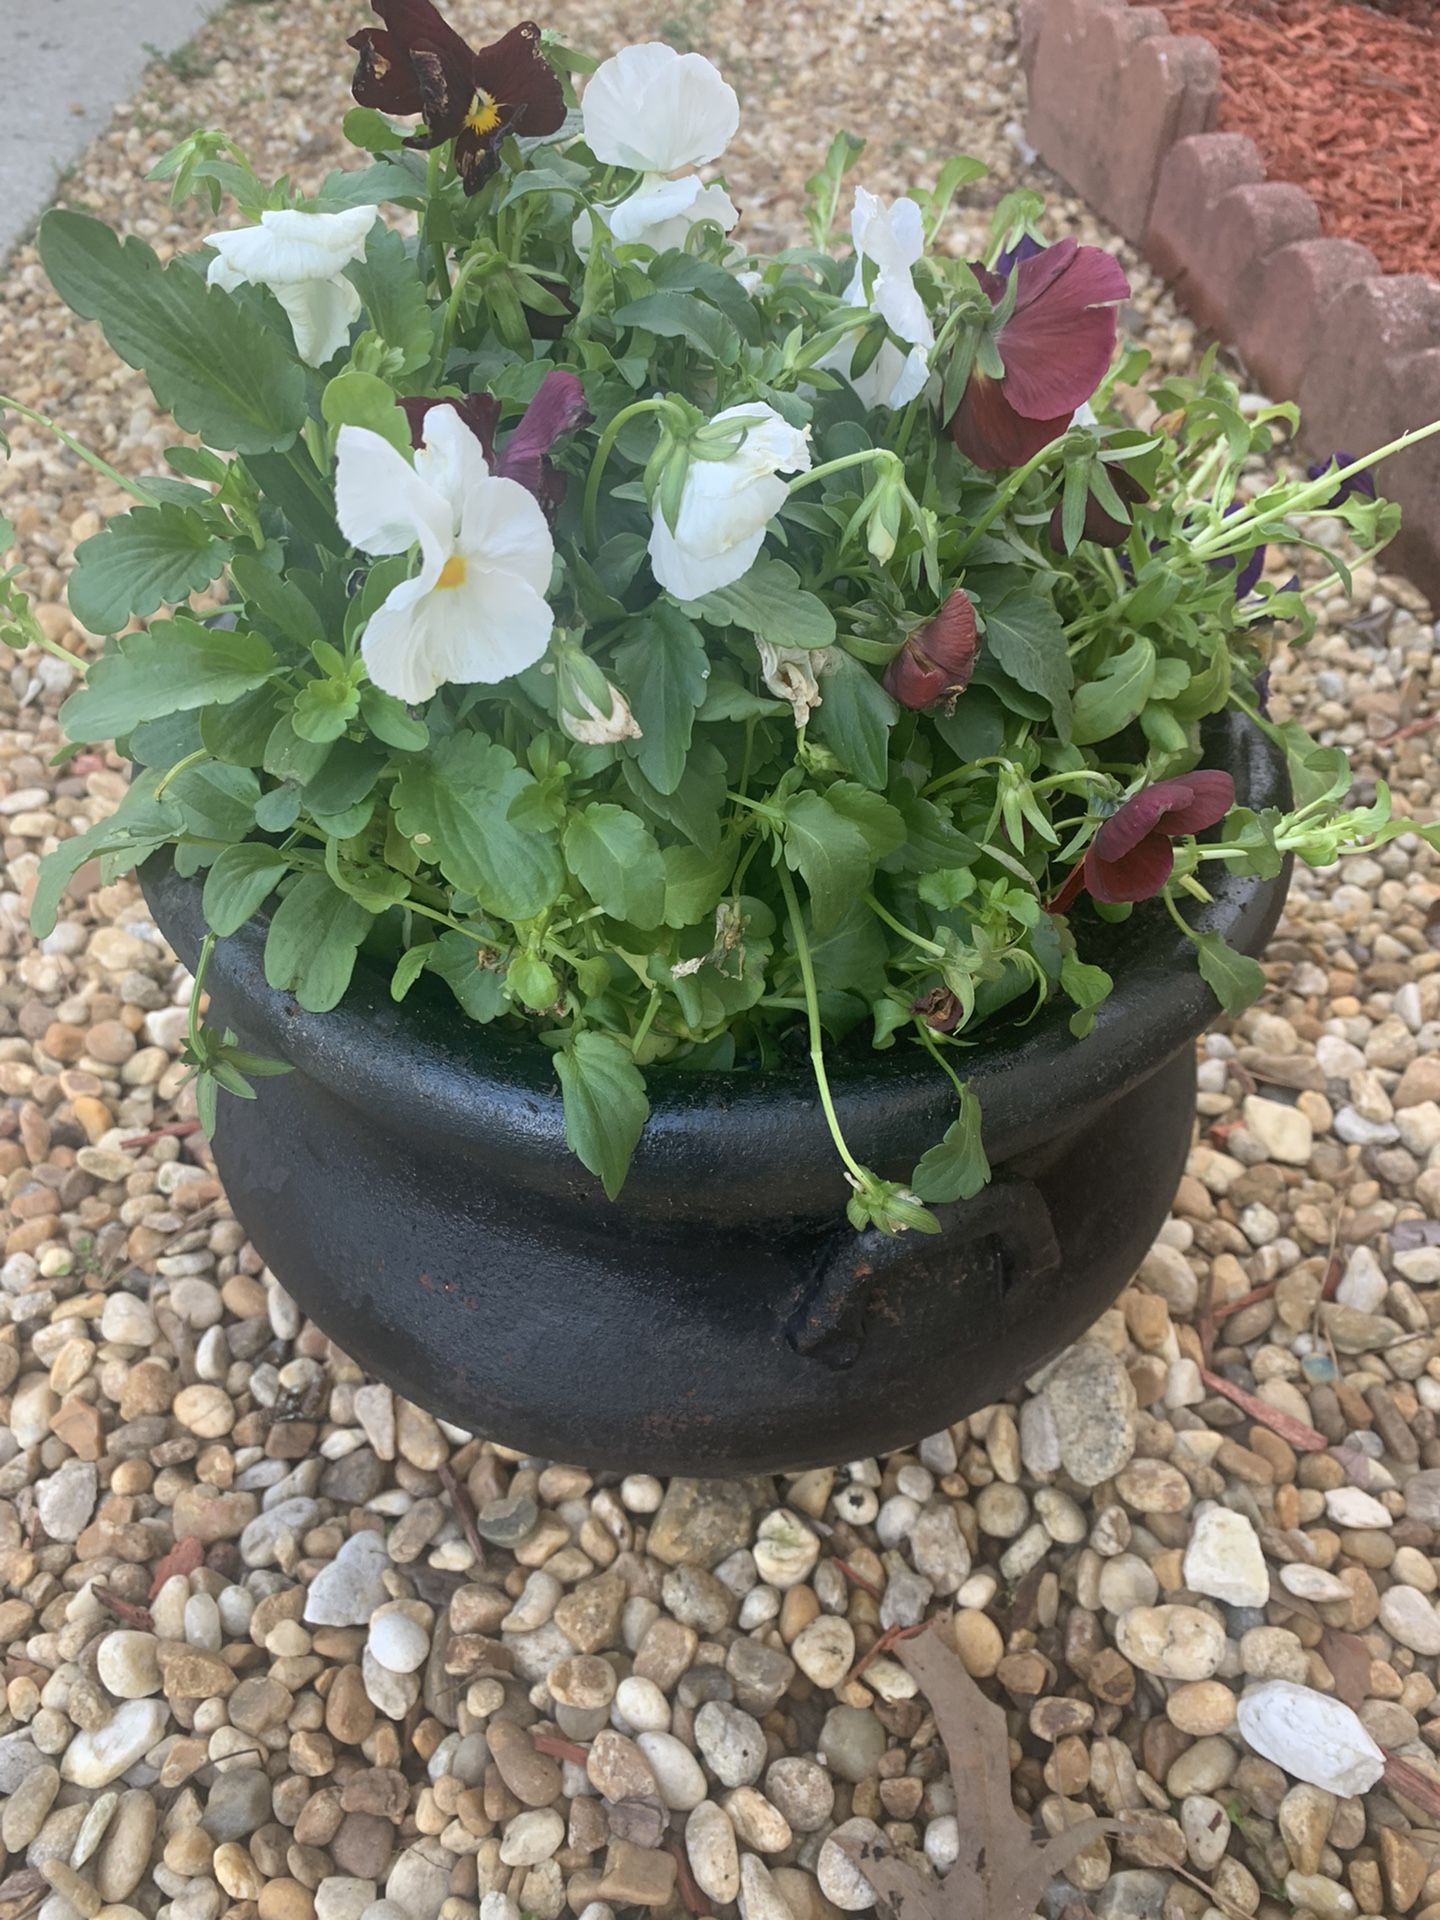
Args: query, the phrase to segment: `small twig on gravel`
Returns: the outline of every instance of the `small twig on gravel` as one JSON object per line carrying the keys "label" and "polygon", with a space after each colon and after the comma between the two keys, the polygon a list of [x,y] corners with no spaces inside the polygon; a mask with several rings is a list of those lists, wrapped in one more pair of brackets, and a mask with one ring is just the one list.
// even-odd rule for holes
{"label": "small twig on gravel", "polygon": [[685,1849],[679,1841],[672,1839],[667,1844],[667,1850],[677,1862],[677,1884],[685,1910],[697,1918],[710,1912],[712,1903],[703,1896],[692,1874]]}
{"label": "small twig on gravel", "polygon": [[859,1659],[851,1670],[843,1684],[848,1687],[860,1678],[873,1661],[891,1650],[898,1642],[916,1637],[925,1632],[930,1624],[929,1620],[911,1627],[893,1626],[882,1632],[875,1642]]}
{"label": "small twig on gravel", "polygon": [[184,1121],[166,1124],[147,1133],[127,1138],[119,1142],[121,1149],[138,1149],[154,1144],[164,1138],[186,1138],[202,1130],[199,1121]]}
{"label": "small twig on gravel", "polygon": [[448,1461],[443,1461],[437,1470],[442,1486],[449,1495],[457,1518],[467,1541],[476,1557],[476,1571],[483,1569],[486,1563],[485,1546],[477,1531],[475,1510],[467,1490],[455,1474]]}
{"label": "small twig on gravel", "polygon": [[1393,1792],[1398,1792],[1433,1815],[1440,1816],[1440,1784],[1406,1760],[1387,1752],[1384,1776],[1385,1782]]}
{"label": "small twig on gravel", "polygon": [[568,1761],[583,1769],[588,1761],[588,1748],[554,1734],[535,1733],[532,1737],[533,1746],[537,1752]]}
{"label": "small twig on gravel", "polygon": [[1386,735],[1380,736],[1375,744],[1382,746],[1390,746],[1428,733],[1440,725],[1440,713],[1435,713],[1407,724]]}
{"label": "small twig on gravel", "polygon": [[1207,1262],[1196,1325],[1196,1330],[1200,1343],[1204,1366],[1209,1367],[1212,1361],[1216,1337],[1216,1322],[1219,1317],[1214,1305],[1214,1275],[1213,1264]]}
{"label": "small twig on gravel", "polygon": [[91,1593],[99,1602],[132,1628],[147,1632],[154,1632],[154,1620],[148,1609],[114,1595],[106,1588],[97,1584],[91,1586]]}
{"label": "small twig on gravel", "polygon": [[1314,1428],[1283,1412],[1207,1368],[1201,1368],[1201,1378],[1207,1387],[1229,1399],[1252,1417],[1282,1437],[1292,1446],[1307,1452],[1327,1452],[1330,1443]]}
{"label": "small twig on gravel", "polygon": [[835,1562],[844,1576],[856,1586],[874,1598],[877,1602],[883,1599],[882,1590],[862,1575],[844,1559],[836,1555]]}
{"label": "small twig on gravel", "polygon": [[[1213,1310],[1213,1319],[1217,1322],[1222,1322],[1247,1307],[1272,1298],[1280,1282],[1273,1281],[1261,1285],[1235,1300],[1223,1303]],[[1321,1302],[1333,1301],[1343,1269],[1333,1255],[1319,1296]]]}

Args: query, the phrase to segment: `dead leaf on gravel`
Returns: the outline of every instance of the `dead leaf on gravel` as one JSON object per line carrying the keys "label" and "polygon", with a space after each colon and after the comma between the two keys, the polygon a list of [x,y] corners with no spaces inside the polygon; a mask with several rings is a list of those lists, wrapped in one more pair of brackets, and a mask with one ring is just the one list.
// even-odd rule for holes
{"label": "dead leaf on gravel", "polygon": [[178,1542],[157,1562],[149,1591],[149,1600],[155,1600],[168,1578],[177,1574],[188,1575],[199,1567],[204,1557],[204,1548],[200,1539],[191,1537]]}
{"label": "dead leaf on gravel", "polygon": [[1114,1821],[1086,1820],[1049,1840],[1037,1844],[1030,1821],[1016,1811],[1012,1797],[1007,1726],[1004,1711],[985,1696],[957,1655],[932,1631],[897,1647],[895,1653],[927,1698],[950,1762],[960,1833],[960,1856],[943,1881],[927,1878],[889,1851],[837,1841],[877,1893],[883,1920],[1031,1920],[1049,1884],[1086,1847],[1116,1828]]}

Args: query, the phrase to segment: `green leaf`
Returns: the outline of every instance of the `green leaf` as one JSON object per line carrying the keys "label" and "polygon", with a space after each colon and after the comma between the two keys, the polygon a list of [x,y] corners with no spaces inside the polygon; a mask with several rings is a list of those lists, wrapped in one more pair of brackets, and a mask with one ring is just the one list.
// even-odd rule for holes
{"label": "green leaf", "polygon": [[397,232],[377,223],[368,237],[365,258],[348,268],[348,276],[359,292],[371,327],[399,357],[398,372],[413,373],[429,361],[436,339],[436,322],[428,303],[425,285],[405,239]]}
{"label": "green leaf", "polygon": [[408,949],[402,954],[393,971],[390,985],[391,999],[398,1003],[404,1000],[417,979],[428,967],[432,943],[428,942]]}
{"label": "green leaf", "polygon": [[409,461],[411,440],[407,418],[398,404],[394,390],[376,375],[351,367],[343,370],[328,382],[321,397],[321,410],[326,423],[337,432],[344,425],[363,427],[380,435]]}
{"label": "green leaf", "polygon": [[728,774],[724,757],[710,742],[703,740],[693,745],[681,780],[672,794],[663,794],[648,781],[637,762],[626,757],[621,764],[623,776],[640,805],[657,818],[670,824],[705,853],[713,853],[719,848]]}
{"label": "green leaf", "polygon": [[346,732],[349,722],[360,709],[360,691],[347,680],[317,677],[307,681],[296,696],[291,717],[294,730],[302,738],[315,744],[336,741]]}
{"label": "green leaf", "polygon": [[574,1036],[569,1046],[557,1053],[555,1062],[564,1100],[565,1132],[568,1145],[589,1171],[601,1179],[608,1197],[613,1200],[622,1188],[633,1152],[649,1114],[644,1078],[626,1045],[613,1035],[584,1030]]}
{"label": "green leaf", "polygon": [[334,886],[326,874],[305,874],[282,900],[271,921],[264,954],[265,979],[273,989],[292,991],[301,1006],[309,1012],[327,1012],[339,1003],[349,984],[358,950],[372,923],[372,916],[352,898]]}
{"label": "green leaf", "polygon": [[363,719],[375,738],[396,751],[415,752],[423,750],[429,744],[429,730],[424,722],[411,716],[397,698],[372,685],[368,685],[362,690],[360,704]]}
{"label": "green leaf", "polygon": [[259,783],[256,774],[248,768],[210,761],[187,768],[172,781],[167,791],[183,815],[187,831],[201,838],[224,841],[239,841],[253,828],[255,807],[259,797]]}
{"label": "green leaf", "polygon": [[37,938],[46,938],[55,928],[60,900],[76,873],[89,859],[109,857],[124,863],[116,872],[138,865],[183,830],[183,817],[172,801],[157,802],[153,794],[161,774],[151,769],[133,781],[116,811],[81,834],[64,841],[42,859],[30,911],[31,927]]}
{"label": "green leaf", "polygon": [[857,895],[868,889],[877,861],[903,840],[903,822],[893,808],[866,789],[838,782],[823,794],[806,788],[784,801],[784,854],[787,865],[802,876],[810,895],[812,915],[817,931],[826,932],[839,922]]}
{"label": "green leaf", "polygon": [[393,126],[387,118],[375,109],[356,106],[347,110],[342,121],[343,136],[353,145],[373,153],[379,153],[397,150],[402,146],[405,136],[404,131]]}
{"label": "green leaf", "polygon": [[209,869],[202,896],[202,909],[208,926],[219,936],[229,937],[254,916],[289,870],[289,863],[275,848],[259,842],[245,842],[225,848]]}
{"label": "green leaf", "polygon": [[628,748],[655,790],[673,794],[683,776],[697,710],[704,699],[710,667],[700,631],[675,605],[658,601],[636,625],[633,636],[616,649],[614,660],[616,680],[628,700],[642,736]]}
{"label": "green leaf", "polygon": [[972,865],[980,856],[980,847],[976,841],[956,828],[947,814],[933,802],[917,796],[913,788],[902,782],[891,798],[904,823],[905,837],[894,864],[901,871],[923,875]]}
{"label": "green leaf", "polygon": [[1143,709],[1155,685],[1157,664],[1154,644],[1142,635],[1123,651],[1107,660],[1094,679],[1081,685],[1074,697],[1073,741],[1085,745],[1107,740],[1134,722]]}
{"label": "green leaf", "polygon": [[834,616],[817,596],[801,590],[798,572],[783,561],[763,551],[749,571],[739,580],[688,605],[687,610],[712,625],[723,628],[734,624],[765,638],[777,647],[812,648],[833,646],[837,634]]}
{"label": "green leaf", "polygon": [[876,678],[857,660],[838,649],[827,662],[820,677],[821,702],[812,719],[811,728],[830,749],[846,772],[869,787],[883,791],[888,777],[889,733],[899,716],[899,707]]}
{"label": "green leaf", "polygon": [[473,895],[485,910],[515,923],[533,918],[556,900],[564,884],[564,869],[554,834],[516,827],[507,816],[512,802],[535,784],[531,775],[518,768],[511,753],[470,732],[443,739],[428,754],[405,763],[394,791],[394,809],[401,832],[461,890]]}
{"label": "green leaf", "polygon": [[552,1008],[560,997],[560,983],[553,969],[542,956],[534,952],[522,951],[513,958],[505,976],[506,989],[514,1000],[532,1011],[543,1012]]}
{"label": "green leaf", "polygon": [[1034,587],[1008,593],[996,604],[984,606],[984,646],[1003,670],[1023,688],[1040,696],[1050,705],[1062,742],[1069,739],[1073,678],[1064,625],[1049,595]]}
{"label": "green leaf", "polygon": [[707,359],[723,365],[732,365],[738,356],[741,340],[731,321],[706,302],[691,294],[677,291],[657,291],[649,294],[615,311],[611,317],[617,326],[638,328],[659,337],[683,339]]}
{"label": "green leaf", "polygon": [[169,504],[156,507],[138,507],[112,521],[103,531],[79,545],[68,591],[69,606],[81,624],[93,633],[115,633],[132,618],[147,618],[165,603],[183,603],[191,593],[202,590],[224,569],[233,552],[230,543],[215,536],[201,515]]}
{"label": "green leaf", "polygon": [[664,924],[679,930],[709,920],[724,894],[734,868],[734,849],[722,847],[716,854],[708,854],[694,846],[674,846],[663,849],[665,884]]}
{"label": "green leaf", "polygon": [[1194,936],[1200,973],[1225,1011],[1233,1015],[1241,1013],[1258,998],[1266,986],[1265,974],[1258,961],[1232,948],[1219,933],[1212,932]]}
{"label": "green leaf", "polygon": [[614,804],[594,803],[570,819],[564,834],[564,853],[569,866],[596,904],[612,917],[645,929],[658,926],[664,917],[666,900],[666,872],[655,837],[634,813]]}
{"label": "green leaf", "polygon": [[992,1174],[982,1141],[980,1101],[966,1088],[961,1094],[959,1115],[940,1141],[924,1154],[914,1170],[911,1185],[921,1199],[934,1205],[972,1199],[988,1182]]}
{"label": "green leaf", "polygon": [[230,567],[231,579],[256,623],[272,628],[278,636],[308,650],[325,636],[324,624],[314,604],[291,577],[281,576],[260,554],[237,555]]}
{"label": "green leaf", "polygon": [[466,1014],[479,1024],[489,1023],[506,1010],[503,974],[480,963],[480,947],[477,940],[454,929],[443,933],[428,950],[428,968],[445,982]]}
{"label": "green leaf", "polygon": [[290,447],[306,418],[306,372],[280,340],[230,294],[208,285],[194,263],[176,258],[163,268],[153,251],[135,236],[122,242],[105,224],[87,215],[54,208],[41,221],[37,245],[48,277],[67,304],[82,317],[99,321],[113,350],[129,365],[143,372],[160,406],[209,445],[252,454]]}
{"label": "green leaf", "polygon": [[68,699],[61,710],[61,724],[72,740],[107,741],[122,737],[143,721],[176,712],[228,703],[264,684],[276,667],[274,651],[262,637],[245,631],[208,628],[189,618],[180,617],[123,637],[93,665],[84,686]]}

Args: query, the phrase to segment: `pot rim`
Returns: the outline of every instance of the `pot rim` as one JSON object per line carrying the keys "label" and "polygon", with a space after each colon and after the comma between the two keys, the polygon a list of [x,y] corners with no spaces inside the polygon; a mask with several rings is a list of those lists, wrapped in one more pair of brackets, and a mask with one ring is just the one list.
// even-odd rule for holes
{"label": "pot rim", "polygon": [[[226,1020],[242,1029],[247,1045],[286,1059],[344,1104],[385,1116],[393,1133],[479,1156],[498,1178],[523,1167],[530,1187],[574,1197],[597,1187],[564,1145],[563,1107],[549,1052],[532,1037],[469,1022],[440,982],[421,981],[401,1005],[390,1000],[387,969],[362,954],[344,1001],[329,1013],[310,1014],[264,980],[263,953],[268,919],[263,913],[215,947],[207,982]],[[994,1165],[1084,1123],[1188,1044],[1217,1016],[1217,1005],[1196,967],[1193,948],[1162,909],[1152,903],[1118,926],[1091,919],[1085,955],[1113,972],[1116,988],[1083,1042],[1069,1034],[1070,1004],[1052,998],[1029,1021],[995,1021],[957,1063],[981,1101],[986,1149]],[[660,1202],[684,1179],[692,1207],[703,1188],[731,1201],[748,1180],[764,1188],[778,1126],[790,1147],[785,1180],[808,1177],[830,1194],[845,1191],[807,1063],[777,1068],[691,1071],[651,1066],[646,1074],[651,1110],[621,1201]],[[828,1060],[836,1105],[852,1149],[863,1163],[901,1178],[954,1117],[954,1088],[920,1049],[848,1058],[838,1047]],[[1283,756],[1252,721],[1229,710],[1206,725],[1206,761],[1233,774],[1238,803],[1260,810],[1289,799]],[[1221,871],[1191,923],[1252,955],[1261,952],[1279,917],[1289,879],[1286,873],[1266,882]],[[141,883],[158,925],[192,967],[204,934],[200,879],[180,877],[162,851],[141,868]],[[537,1154],[556,1163],[537,1178]],[[766,1130],[750,1124],[764,1110]]]}

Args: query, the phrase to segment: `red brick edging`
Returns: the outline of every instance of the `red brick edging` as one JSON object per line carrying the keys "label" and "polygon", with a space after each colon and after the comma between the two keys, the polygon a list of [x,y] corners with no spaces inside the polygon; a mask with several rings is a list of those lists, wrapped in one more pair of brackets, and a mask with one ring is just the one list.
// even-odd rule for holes
{"label": "red brick edging", "polygon": [[[1028,135],[1041,157],[1140,250],[1173,287],[1196,321],[1234,346],[1257,382],[1272,397],[1299,401],[1303,444],[1314,457],[1371,451],[1405,430],[1440,417],[1440,284],[1426,276],[1384,274],[1368,249],[1350,240],[1323,237],[1317,206],[1301,188],[1269,180],[1252,140],[1217,130],[1221,63],[1214,47],[1202,37],[1173,34],[1160,10],[1116,0],[1020,0],[1021,57],[1029,85]],[[1384,464],[1381,487],[1404,511],[1404,528],[1388,558],[1440,604],[1440,448],[1432,441]]]}

